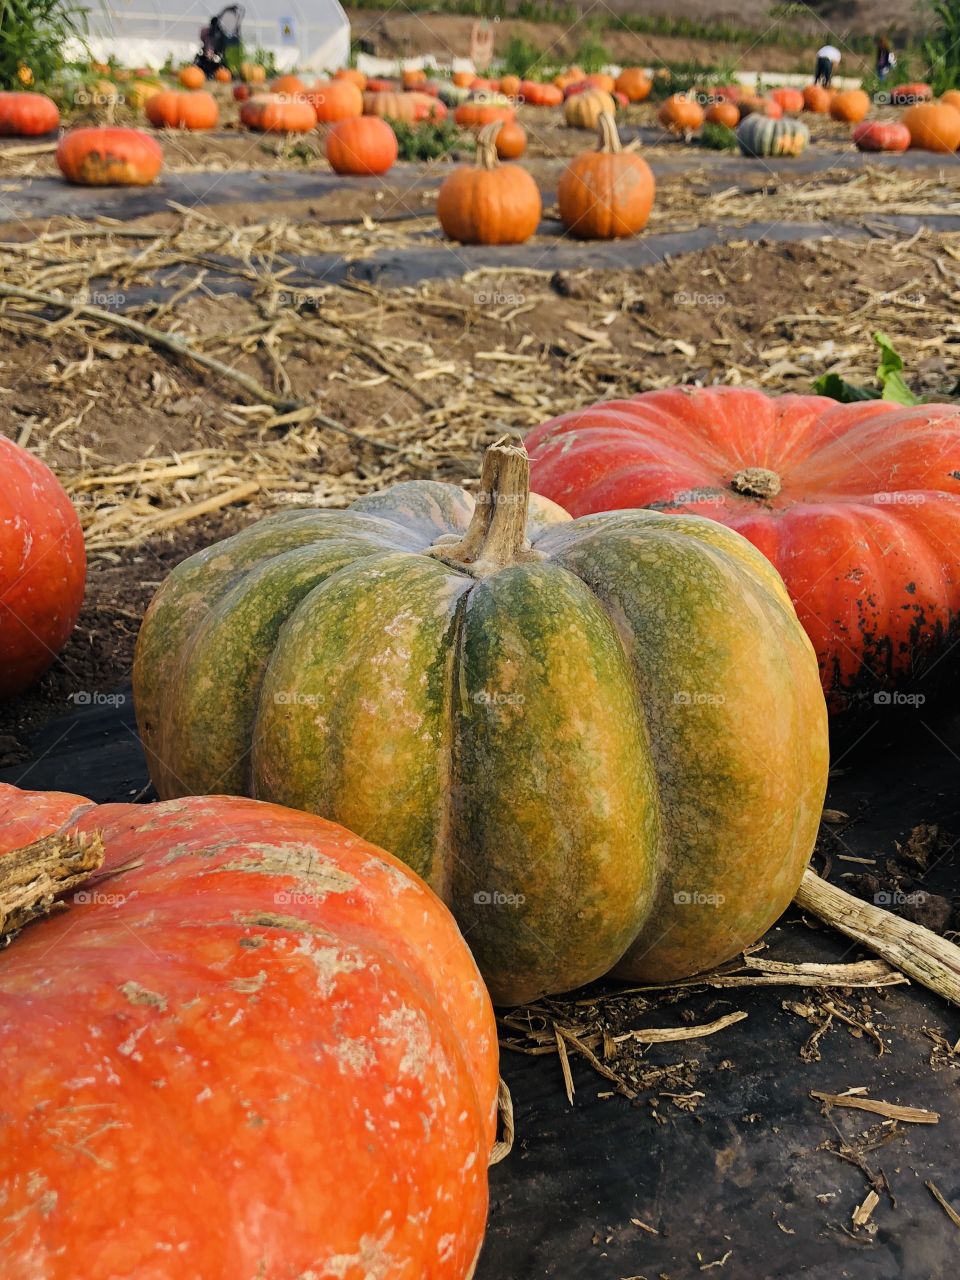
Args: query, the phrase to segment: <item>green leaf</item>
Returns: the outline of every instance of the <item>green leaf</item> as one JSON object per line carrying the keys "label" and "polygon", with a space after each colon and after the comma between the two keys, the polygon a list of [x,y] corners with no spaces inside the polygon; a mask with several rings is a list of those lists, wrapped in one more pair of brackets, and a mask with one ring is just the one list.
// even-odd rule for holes
{"label": "green leaf", "polygon": [[879,392],[855,385],[848,382],[836,373],[828,373],[814,380],[813,389],[815,394],[827,397],[843,403],[851,403],[876,399],[880,398]]}
{"label": "green leaf", "polygon": [[881,399],[907,406],[917,405],[922,401],[911,391],[902,377],[903,361],[894,348],[888,336],[880,331],[874,333],[874,340],[881,350],[881,361],[876,372],[882,389]]}

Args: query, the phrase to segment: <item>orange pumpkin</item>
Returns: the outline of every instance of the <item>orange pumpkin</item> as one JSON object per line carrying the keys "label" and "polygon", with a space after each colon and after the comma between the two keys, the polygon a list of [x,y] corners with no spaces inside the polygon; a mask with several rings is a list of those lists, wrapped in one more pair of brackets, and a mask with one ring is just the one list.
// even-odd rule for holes
{"label": "orange pumpkin", "polygon": [[646,72],[637,66],[623,69],[615,82],[615,89],[626,96],[629,102],[641,102],[647,100],[652,88],[652,83]]}
{"label": "orange pumpkin", "polygon": [[410,123],[416,123],[428,120],[443,120],[447,114],[447,109],[443,103],[427,94],[414,91],[401,93],[393,92],[368,92],[363,95],[363,114]]}
{"label": "orange pumpkin", "polygon": [[319,81],[306,94],[306,98],[315,110],[317,122],[330,123],[361,116],[363,112],[363,93],[355,84],[347,80],[342,79],[325,82]]}
{"label": "orange pumpkin", "polygon": [[184,88],[192,90],[200,89],[204,86],[206,78],[204,73],[197,65],[189,65],[184,67],[180,70],[178,78],[179,82]]}
{"label": "orange pumpkin", "polygon": [[738,103],[742,119],[754,114],[774,119],[779,119],[783,117],[784,111],[780,104],[771,98],[752,95],[742,96]]}
{"label": "orange pumpkin", "polygon": [[[519,76],[509,74],[502,77],[499,82],[499,92],[504,95],[510,97],[517,97],[521,90],[521,86],[522,82]],[[456,78],[453,83],[457,83]]]}
{"label": "orange pumpkin", "polygon": [[564,104],[564,117],[567,127],[595,130],[599,127],[600,116],[605,113],[615,115],[616,105],[611,95],[602,90],[592,88],[568,97]]}
{"label": "orange pumpkin", "polygon": [[[103,844],[106,876],[69,896],[67,908],[27,924],[0,957],[0,1052],[4,1065],[0,1183],[12,1224],[2,1257],[4,1278],[132,1277],[174,1280],[374,1276],[464,1280],[472,1274],[484,1233],[497,1092],[497,1030],[489,996],[452,916],[421,880],[401,862],[340,826],[308,814],[240,798],[195,798],[148,805],[95,805],[81,796],[26,792],[0,785],[0,863],[33,839],[52,837]],[[344,1195],[347,1179],[363,1192]]]}
{"label": "orange pumpkin", "polygon": [[903,116],[903,123],[909,131],[912,148],[938,153],[952,153],[960,147],[960,109],[945,103],[920,103],[907,109]]}
{"label": "orange pumpkin", "polygon": [[234,86],[233,91],[233,97],[236,101],[241,102],[247,101],[252,95],[252,90],[249,84],[242,83]]}
{"label": "orange pumpkin", "polygon": [[165,90],[152,96],[146,103],[145,112],[150,123],[159,128],[180,128],[191,131],[200,131],[215,128],[219,117],[219,108],[213,96],[206,91],[179,92],[175,90]]}
{"label": "orange pumpkin", "polygon": [[785,114],[794,115],[801,113],[804,108],[804,102],[803,93],[798,89],[787,87],[773,89],[769,95],[770,99],[777,103]]}
{"label": "orange pumpkin", "polygon": [[675,94],[666,99],[658,111],[658,121],[672,133],[688,135],[701,127],[704,121],[704,112],[698,103],[684,94]]}
{"label": "orange pumpkin", "polygon": [[951,106],[960,110],[960,90],[954,89],[945,91],[941,96],[940,103]]}
{"label": "orange pumpkin", "polygon": [[396,135],[385,120],[372,116],[361,117],[342,120],[332,125],[327,134],[325,145],[326,158],[336,173],[360,175],[377,175],[388,171],[397,160],[398,146]]}
{"label": "orange pumpkin", "polygon": [[313,105],[303,97],[276,94],[255,95],[243,104],[240,113],[241,122],[253,131],[273,133],[307,133],[317,125],[317,116]]}
{"label": "orange pumpkin", "polygon": [[476,77],[475,71],[465,71],[461,70],[453,73],[451,77],[453,85],[460,88],[469,88]]}
{"label": "orange pumpkin", "polygon": [[833,95],[831,91],[820,85],[808,85],[803,89],[802,94],[804,105],[804,110],[816,114],[829,114],[831,100]]}
{"label": "orange pumpkin", "polygon": [[408,68],[403,70],[402,75],[402,84],[405,89],[414,89],[425,82],[427,78],[425,71],[421,68]]}
{"label": "orange pumpkin", "polygon": [[527,141],[527,135],[522,126],[516,121],[509,121],[504,123],[498,132],[495,141],[498,158],[502,160],[511,160],[519,158],[525,152]]}
{"label": "orange pumpkin", "polygon": [[84,594],[86,563],[83,533],[75,510],[55,475],[41,460],[0,433],[0,699],[20,694],[50,667],[70,635],[78,618]]}
{"label": "orange pumpkin", "polygon": [[632,235],[646,226],[654,202],[655,180],[647,163],[636,152],[623,150],[612,113],[603,113],[599,123],[600,146],[598,150],[581,153],[569,164],[559,179],[557,197],[561,220],[566,228],[576,236],[585,239],[613,239]]}
{"label": "orange pumpkin", "polygon": [[854,127],[851,138],[858,150],[869,152],[902,152],[908,149],[911,143],[910,131],[904,123],[892,121],[866,121]]}
{"label": "orange pumpkin", "polygon": [[219,83],[226,84],[231,82],[232,78],[230,71],[226,67],[222,66],[217,68],[214,74],[214,79]]}
{"label": "orange pumpkin", "polygon": [[485,95],[465,102],[454,110],[454,120],[459,127],[472,129],[483,127],[492,123],[511,121],[515,119],[515,110],[505,99]]}
{"label": "orange pumpkin", "polygon": [[265,69],[262,65],[248,62],[241,63],[241,76],[244,81],[249,84],[264,84],[266,79],[266,74]]}
{"label": "orange pumpkin", "polygon": [[62,136],[56,151],[56,162],[66,179],[75,184],[96,186],[119,185],[151,185],[156,179],[162,166],[163,157],[161,147],[153,137],[136,129],[113,127],[89,127],[70,130]]}
{"label": "orange pumpkin", "polygon": [[870,109],[871,103],[869,96],[865,91],[857,89],[834,92],[831,98],[829,109],[831,117],[835,120],[855,124],[865,119]]}
{"label": "orange pumpkin", "polygon": [[345,80],[355,85],[362,92],[367,88],[367,77],[365,73],[357,68],[342,68],[334,72],[333,79],[338,80]]}
{"label": "orange pumpkin", "polygon": [[59,127],[60,121],[59,109],[54,101],[41,92],[0,92],[0,137],[11,136],[38,136],[51,132]]}
{"label": "orange pumpkin", "polygon": [[557,75],[552,83],[563,91],[570,85],[584,80],[585,73],[580,67],[573,65],[563,72]]}
{"label": "orange pumpkin", "polygon": [[477,141],[477,165],[457,167],[442,183],[437,198],[437,215],[444,233],[451,239],[466,244],[515,244],[524,242],[537,231],[542,211],[542,201],[536,183],[529,173],[518,165],[499,166],[496,151],[496,137],[502,122],[496,122],[481,129]]}
{"label": "orange pumpkin", "polygon": [[270,87],[270,93],[280,95],[291,96],[302,95],[306,93],[306,87],[304,83],[298,76],[291,74],[284,74],[274,80]]}
{"label": "orange pumpkin", "polygon": [[709,123],[724,126],[732,129],[736,127],[740,119],[740,109],[735,103],[726,101],[712,104],[706,109],[705,120]]}
{"label": "orange pumpkin", "polygon": [[519,90],[519,97],[528,105],[541,107],[559,107],[563,102],[564,98],[563,91],[552,84],[545,84],[533,81],[526,80],[521,82]]}
{"label": "orange pumpkin", "polygon": [[584,76],[584,83],[590,87],[598,89],[612,95],[616,90],[616,81],[614,77],[605,73],[593,73]]}

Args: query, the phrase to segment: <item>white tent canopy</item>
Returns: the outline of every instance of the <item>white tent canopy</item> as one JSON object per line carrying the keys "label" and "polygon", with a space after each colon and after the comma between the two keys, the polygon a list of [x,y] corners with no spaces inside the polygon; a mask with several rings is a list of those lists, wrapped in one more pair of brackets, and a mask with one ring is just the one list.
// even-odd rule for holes
{"label": "white tent canopy", "polygon": [[[112,55],[125,65],[160,67],[170,56],[175,63],[191,62],[200,46],[200,31],[223,6],[212,0],[106,0],[88,10],[88,46],[93,57],[104,61]],[[250,0],[245,4],[240,37],[249,56],[259,48],[274,55],[278,66],[284,69],[298,67],[319,72],[345,66],[350,54],[350,25],[339,0]]]}

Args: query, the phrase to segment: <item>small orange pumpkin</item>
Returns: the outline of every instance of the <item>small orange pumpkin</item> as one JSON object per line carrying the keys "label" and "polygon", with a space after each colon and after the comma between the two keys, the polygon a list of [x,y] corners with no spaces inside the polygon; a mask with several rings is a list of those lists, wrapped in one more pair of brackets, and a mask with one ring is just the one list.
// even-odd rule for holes
{"label": "small orange pumpkin", "polygon": [[960,90],[954,89],[950,89],[943,93],[940,98],[940,103],[960,109]]}
{"label": "small orange pumpkin", "polygon": [[804,110],[816,114],[829,114],[831,100],[833,95],[831,91],[820,85],[808,85],[803,89],[802,94],[804,105]]}
{"label": "small orange pumpkin", "polygon": [[542,107],[557,107],[562,105],[564,98],[563,91],[553,84],[545,84],[533,81],[525,80],[520,83],[519,90],[519,96],[527,105]]}
{"label": "small orange pumpkin", "polygon": [[777,103],[785,114],[794,115],[801,113],[804,108],[804,101],[803,94],[800,90],[789,87],[783,87],[772,90],[769,95],[770,99]]}
{"label": "small orange pumpkin", "polygon": [[652,89],[652,83],[646,72],[638,67],[630,67],[622,70],[615,82],[615,90],[624,94],[630,103],[646,101]]}
{"label": "small orange pumpkin", "polygon": [[586,239],[613,239],[632,235],[646,226],[655,198],[655,179],[647,163],[636,153],[622,148],[613,115],[603,112],[599,122],[599,149],[582,153],[573,159],[559,179],[557,197],[561,220],[566,228],[575,236]]}
{"label": "small orange pumpkin", "polygon": [[59,127],[60,121],[59,109],[54,101],[41,92],[0,92],[0,137],[11,136],[38,136],[51,132]]}
{"label": "small orange pumpkin", "polygon": [[415,91],[399,93],[398,92],[366,92],[363,96],[363,114],[410,123],[416,123],[427,120],[443,120],[447,114],[447,109],[443,103],[427,94]]}
{"label": "small orange pumpkin", "polygon": [[374,116],[362,116],[336,122],[328,131],[325,144],[326,158],[336,173],[366,176],[384,174],[397,161],[398,143],[394,132],[386,121]]}
{"label": "small orange pumpkin", "polygon": [[341,68],[335,72],[332,78],[336,80],[345,80],[355,85],[362,92],[367,88],[367,77],[365,73],[357,68]]}
{"label": "small orange pumpkin", "polygon": [[56,151],[56,161],[65,178],[71,183],[93,186],[147,186],[155,181],[162,166],[163,156],[161,147],[153,137],[137,129],[114,127],[90,127],[70,130],[62,136]]}
{"label": "small orange pumpkin", "polygon": [[584,83],[593,88],[599,89],[612,95],[616,90],[616,81],[614,77],[605,73],[593,73],[584,76]]}
{"label": "small orange pumpkin", "polygon": [[477,165],[457,167],[442,183],[437,198],[437,215],[444,233],[451,239],[466,244],[515,244],[525,242],[536,231],[542,212],[541,196],[533,177],[518,165],[499,166],[496,150],[496,136],[503,124],[498,121],[482,128],[477,138]]}
{"label": "small orange pumpkin", "polygon": [[189,65],[184,67],[180,70],[178,78],[179,82],[184,88],[192,90],[201,89],[205,83],[206,78],[203,71],[197,65]]}
{"label": "small orange pumpkin", "polygon": [[470,88],[476,76],[474,71],[464,71],[455,71],[451,77],[453,85],[460,88]]}
{"label": "small orange pumpkin", "polygon": [[312,104],[303,97],[278,94],[265,94],[255,96],[243,103],[240,113],[241,122],[253,131],[273,133],[305,133],[311,131],[317,124],[316,112]]}
{"label": "small orange pumpkin", "polygon": [[454,110],[454,120],[458,126],[469,129],[480,128],[495,122],[505,122],[515,120],[515,110],[506,100],[499,97],[484,95],[464,102]]}
{"label": "small orange pumpkin", "polygon": [[905,124],[895,121],[875,121],[864,121],[852,130],[852,140],[859,151],[871,152],[902,152],[908,149],[911,143],[910,131]]}
{"label": "small orange pumpkin", "polygon": [[527,135],[522,126],[516,121],[509,121],[504,123],[496,136],[496,149],[499,160],[511,160],[516,159],[523,155],[527,144]]}
{"label": "small orange pumpkin", "polygon": [[[522,82],[519,76],[509,74],[502,77],[499,82],[499,92],[504,95],[510,97],[517,97],[521,90],[521,86]],[[456,78],[454,78],[454,83],[457,83]]]}
{"label": "small orange pumpkin", "polygon": [[779,119],[783,117],[784,111],[781,105],[771,97],[766,97],[754,95],[748,95],[741,98],[738,104],[742,119],[754,114],[774,119]]}
{"label": "small orange pumpkin", "polygon": [[736,127],[740,120],[740,107],[731,101],[723,101],[712,104],[706,109],[705,116],[706,122],[727,127],[732,129]]}
{"label": "small orange pumpkin", "polygon": [[306,87],[303,81],[297,76],[293,74],[283,74],[273,81],[270,87],[271,94],[290,96],[303,95],[306,91]]}
{"label": "small orange pumpkin", "polygon": [[402,71],[402,84],[405,89],[415,89],[426,81],[427,77],[425,71],[421,68],[407,68]]}
{"label": "small orange pumpkin", "polygon": [[157,128],[178,128],[194,131],[201,131],[214,128],[218,122],[219,110],[216,101],[210,93],[203,91],[181,92],[174,90],[164,90],[154,95],[146,102],[145,111],[149,122]]}
{"label": "small orange pumpkin", "polygon": [[829,108],[831,117],[835,120],[848,123],[858,123],[865,119],[870,109],[871,102],[867,93],[859,89],[838,91],[832,95]]}
{"label": "small orange pumpkin", "polygon": [[232,77],[228,68],[222,66],[217,68],[214,74],[215,81],[222,84],[227,84],[232,81]]}
{"label": "small orange pumpkin", "polygon": [[908,108],[903,114],[903,123],[909,131],[912,148],[938,153],[952,153],[960,147],[960,110],[946,102],[921,103]]}
{"label": "small orange pumpkin", "polygon": [[306,94],[307,100],[315,110],[317,122],[332,123],[342,120],[358,117],[363,114],[363,95],[357,85],[348,80],[340,79],[327,82],[318,81]]}
{"label": "small orange pumpkin", "polygon": [[688,135],[700,128],[704,121],[704,112],[698,103],[684,94],[675,94],[666,99],[658,111],[658,121],[672,133]]}
{"label": "small orange pumpkin", "polygon": [[262,65],[248,62],[241,63],[241,76],[244,81],[249,84],[264,84],[266,79],[266,74],[265,69]]}

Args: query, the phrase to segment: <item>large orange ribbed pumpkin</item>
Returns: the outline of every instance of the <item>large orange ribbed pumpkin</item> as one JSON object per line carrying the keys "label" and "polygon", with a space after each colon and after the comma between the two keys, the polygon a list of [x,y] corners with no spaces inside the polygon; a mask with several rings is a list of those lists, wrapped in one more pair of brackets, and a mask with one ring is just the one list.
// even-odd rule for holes
{"label": "large orange ribbed pumpkin", "polygon": [[273,133],[306,133],[315,128],[317,121],[316,112],[312,104],[304,98],[278,94],[264,94],[254,96],[242,104],[240,112],[241,122],[253,131]]}
{"label": "large orange ribbed pumpkin", "polygon": [[75,626],[84,594],[86,563],[84,541],[79,519],[59,481],[44,463],[8,438],[0,434],[0,698],[22,693],[51,666]]}
{"label": "large orange ribbed pumpkin", "polygon": [[647,506],[711,518],[743,534],[769,558],[781,574],[818,655],[822,680],[832,712],[840,712],[880,691],[900,690],[949,653],[960,634],[960,406],[927,404],[910,409],[879,400],[845,405],[817,396],[770,397],[753,389],[685,387],[651,392],[569,413],[536,429],[529,438],[534,489],[578,514]]}
{"label": "large orange ribbed pumpkin", "polygon": [[833,95],[831,91],[820,85],[807,85],[802,92],[805,111],[817,114],[829,114],[831,100]]}
{"label": "large orange ribbed pumpkin", "polygon": [[0,1202],[9,1227],[3,1253],[3,1280],[113,1280],[117,1277],[202,1280],[263,1276],[468,1280],[480,1249],[487,1207],[487,1162],[494,1141],[498,1046],[490,1002],[469,952],[446,908],[408,867],[343,828],[307,814],[237,798],[193,798],[154,805],[93,805],[79,796],[28,793],[0,783],[0,866],[20,847],[48,835],[102,837],[107,877],[72,892],[68,910],[27,925],[0,957],[0,1053],[5,1068],[0,1123]]}
{"label": "large orange ribbed pumpkin", "polygon": [[955,152],[960,146],[960,110],[948,103],[941,102],[919,103],[907,109],[903,116],[903,123],[910,133],[911,147],[932,152],[945,154]]}
{"label": "large orange ribbed pumpkin", "polygon": [[175,90],[164,90],[150,97],[145,105],[145,112],[150,123],[159,128],[181,128],[192,131],[201,131],[214,128],[218,122],[219,110],[216,100],[206,91],[179,92]]}
{"label": "large orange ribbed pumpkin", "polygon": [[163,152],[156,139],[140,130],[115,127],[91,127],[69,130],[62,137],[56,151],[57,165],[68,181],[81,185],[150,185],[156,180],[162,166]]}

